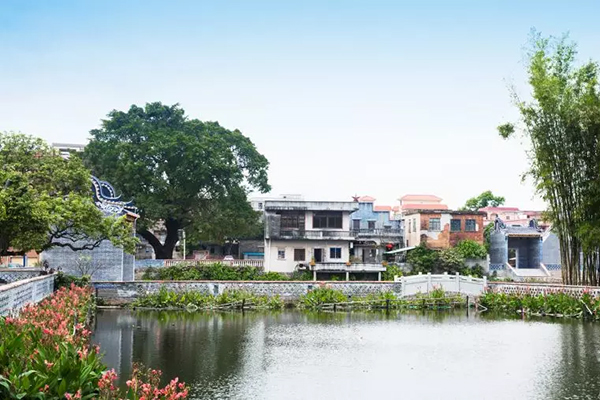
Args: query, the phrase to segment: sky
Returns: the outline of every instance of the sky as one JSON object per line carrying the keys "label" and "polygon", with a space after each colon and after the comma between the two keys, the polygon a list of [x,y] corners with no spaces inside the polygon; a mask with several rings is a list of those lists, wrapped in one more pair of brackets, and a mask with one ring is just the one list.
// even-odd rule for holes
{"label": "sky", "polygon": [[572,2],[552,0],[458,1],[325,1],[321,0],[275,1],[160,1],[142,0],[65,1],[1,0],[0,9],[0,130],[28,133],[51,142],[85,143],[109,111],[157,101],[167,104],[179,103],[191,118],[216,121],[227,128],[241,130],[270,161],[269,177],[273,194],[298,193],[315,200],[351,200],[352,194],[375,196],[378,204],[397,204],[398,197],[410,193],[436,193],[451,207],[460,207],[466,200],[488,189],[506,198],[506,205],[530,209],[542,209],[545,203],[535,195],[532,183],[520,179],[527,168],[526,143],[518,139],[506,141],[498,136],[496,126],[519,118],[509,96],[509,85],[526,98],[525,50],[531,28],[556,37],[567,32],[578,45],[580,61],[600,60],[600,1],[592,0]]}

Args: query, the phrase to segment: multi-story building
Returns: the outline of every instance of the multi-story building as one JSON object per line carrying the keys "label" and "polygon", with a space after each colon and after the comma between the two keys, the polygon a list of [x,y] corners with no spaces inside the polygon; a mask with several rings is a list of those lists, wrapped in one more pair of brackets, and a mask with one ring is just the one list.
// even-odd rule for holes
{"label": "multi-story building", "polygon": [[264,210],[264,205],[266,201],[303,201],[303,196],[300,194],[283,194],[278,196],[260,196],[250,197],[249,200],[252,208],[256,211],[263,212]]}
{"label": "multi-story building", "polygon": [[542,220],[543,216],[541,211],[535,211],[521,210],[516,207],[485,207],[478,210],[485,213],[484,224],[486,226],[491,223],[494,223],[497,218],[500,218],[506,225],[516,227],[528,227],[532,220],[536,220],[537,225],[542,229],[545,229],[550,225]]}
{"label": "multi-story building", "polygon": [[389,206],[375,206],[374,203],[376,199],[369,196],[365,196],[358,198],[355,197],[355,202],[358,203],[358,210],[351,214],[351,229],[352,233],[355,238],[351,252],[352,260],[364,263],[381,263],[384,252],[403,244],[401,221],[391,219],[391,215],[393,208]]}
{"label": "multi-story building", "polygon": [[399,212],[403,214],[416,210],[447,210],[448,206],[441,203],[443,199],[435,195],[421,194],[407,194],[398,199],[400,203]]}
{"label": "multi-story building", "polygon": [[82,144],[78,144],[56,143],[52,143],[52,147],[58,150],[60,154],[63,158],[69,158],[70,154],[74,152],[82,152],[86,146]]}
{"label": "multi-story building", "polygon": [[425,242],[428,247],[434,249],[443,249],[453,247],[461,241],[469,239],[477,242],[483,244],[484,240],[483,231],[483,220],[485,213],[481,212],[442,210],[415,210],[406,213],[403,217],[405,232],[406,247],[417,246],[422,243]]}
{"label": "multi-story building", "polygon": [[264,267],[266,271],[275,271],[289,273],[299,270],[311,270],[315,279],[319,276],[344,273],[347,280],[353,274],[358,273],[362,275],[369,274],[379,275],[385,268],[380,264],[353,263],[350,258],[350,253],[355,237],[351,229],[351,214],[359,209],[358,202],[300,201],[291,201],[285,200],[271,201],[267,200],[264,205],[265,217],[265,249]]}

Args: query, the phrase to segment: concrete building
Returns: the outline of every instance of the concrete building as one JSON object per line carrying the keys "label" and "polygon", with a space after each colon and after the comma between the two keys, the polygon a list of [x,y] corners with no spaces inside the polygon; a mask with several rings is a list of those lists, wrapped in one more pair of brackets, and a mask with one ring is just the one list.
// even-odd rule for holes
{"label": "concrete building", "polygon": [[483,218],[485,214],[481,212],[442,210],[422,210],[409,211],[404,214],[403,221],[405,232],[406,247],[413,247],[425,242],[429,248],[436,249],[443,249],[453,247],[461,241],[466,240],[473,240],[481,244],[484,242],[483,229]]}
{"label": "concrete building", "polygon": [[[383,253],[393,248],[396,248],[404,244],[402,233],[401,221],[391,219],[393,208],[390,206],[374,206],[375,198],[368,196],[354,197],[355,201],[358,205],[358,210],[351,214],[351,228],[352,234],[355,238],[353,249],[351,251],[352,260],[364,263],[381,263],[383,260]],[[390,249],[385,247],[391,245]]]}
{"label": "concrete building", "polygon": [[442,203],[442,198],[434,195],[424,194],[407,194],[398,199],[400,203],[399,210],[400,215],[416,210],[447,210],[448,206]]}
{"label": "concrete building", "polygon": [[52,147],[58,150],[63,158],[69,158],[70,154],[73,152],[81,152],[85,149],[85,145],[79,144],[57,143],[52,143]]}
{"label": "concrete building", "polygon": [[255,211],[264,212],[264,205],[266,201],[303,201],[304,199],[301,194],[282,194],[277,196],[258,196],[250,197],[249,201],[252,207]]}
{"label": "concrete building", "polygon": [[503,223],[509,226],[513,226],[528,227],[531,220],[536,220],[537,226],[543,229],[547,228],[549,224],[542,221],[542,211],[535,211],[521,210],[516,207],[486,207],[478,210],[485,213],[484,224],[486,226],[491,223],[494,223],[497,218],[503,221]]}
{"label": "concrete building", "polygon": [[311,270],[315,279],[333,274],[345,274],[346,279],[350,279],[350,274],[374,274],[380,279],[379,273],[385,269],[381,264],[351,263],[350,253],[355,237],[351,229],[351,214],[359,209],[358,202],[348,202],[267,200],[264,205],[265,217],[265,252],[264,265],[265,271],[274,271],[288,273],[300,270]]}

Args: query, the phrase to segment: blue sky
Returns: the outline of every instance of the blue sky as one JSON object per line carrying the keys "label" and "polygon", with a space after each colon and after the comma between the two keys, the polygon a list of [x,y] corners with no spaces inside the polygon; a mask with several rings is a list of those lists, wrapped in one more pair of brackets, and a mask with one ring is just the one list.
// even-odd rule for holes
{"label": "blue sky", "polygon": [[507,87],[512,83],[523,97],[528,94],[523,57],[530,29],[534,27],[547,35],[560,35],[566,31],[579,44],[580,60],[600,59],[599,1],[253,1],[1,1],[0,8],[0,130],[14,130],[39,136],[51,142],[86,142],[89,133],[110,110],[153,101],[180,103],[191,117],[217,121],[250,137],[271,162],[270,179],[274,193],[301,193],[312,199],[348,199],[355,193],[375,196],[380,204],[392,204],[405,193],[431,193],[439,195],[451,206],[460,206],[468,198],[488,189],[507,197],[507,205],[538,209],[544,204],[534,196],[531,183],[521,183],[521,176],[528,166],[522,142],[500,140],[495,129],[498,124],[517,118]]}

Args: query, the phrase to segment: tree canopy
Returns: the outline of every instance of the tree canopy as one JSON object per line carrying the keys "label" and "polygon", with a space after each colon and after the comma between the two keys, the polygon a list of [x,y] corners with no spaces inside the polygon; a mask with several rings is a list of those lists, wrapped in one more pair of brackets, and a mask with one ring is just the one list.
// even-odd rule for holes
{"label": "tree canopy", "polygon": [[[267,179],[268,161],[256,148],[252,141],[237,130],[229,130],[214,122],[206,122],[188,118],[178,104],[170,106],[157,102],[147,104],[143,107],[132,105],[127,112],[112,110],[99,128],[91,131],[92,138],[83,155],[84,161],[92,170],[95,175],[114,184],[128,198],[132,198],[141,213],[137,225],[138,233],[152,245],[157,258],[172,258],[173,250],[178,239],[178,231],[184,228],[189,236],[222,242],[225,238],[244,234],[248,227],[258,225],[258,216],[251,208],[246,198],[250,190],[265,192],[270,190]],[[153,231],[162,223],[167,232],[164,242],[160,241]]]}
{"label": "tree canopy", "polygon": [[529,145],[530,166],[529,175],[535,182],[538,192],[549,205],[548,215],[560,242],[563,281],[568,284],[599,284],[600,250],[600,89],[598,78],[598,64],[592,60],[577,67],[575,61],[576,47],[565,38],[545,38],[534,32],[527,65],[532,98],[528,100],[522,100],[513,92],[513,98],[521,116],[520,124],[505,123],[497,128],[504,139],[520,131]]}
{"label": "tree canopy", "polygon": [[78,158],[64,159],[41,139],[21,134],[0,132],[0,217],[0,255],[18,254],[31,250],[42,251],[57,246],[70,248],[74,250],[87,250],[95,248],[104,240],[110,240],[116,245],[122,246],[129,252],[134,252],[136,240],[133,236],[131,225],[123,218],[105,217],[94,203],[89,172]]}
{"label": "tree canopy", "polygon": [[497,207],[504,204],[505,198],[500,196],[496,196],[489,190],[485,191],[478,196],[468,199],[465,204],[462,210],[476,211],[482,208],[490,206],[491,207]]}

